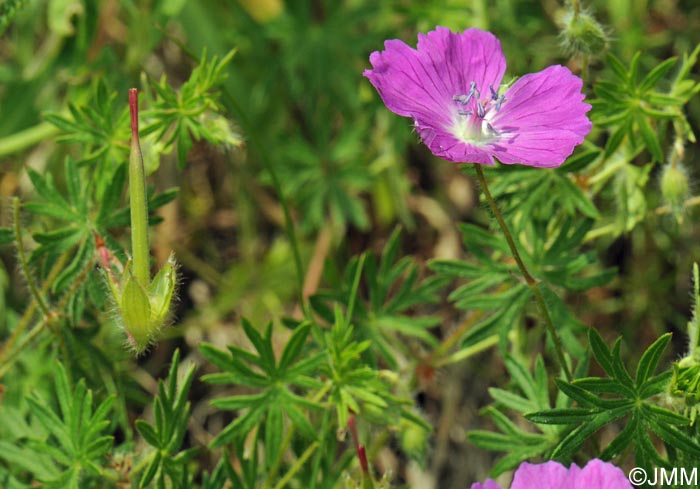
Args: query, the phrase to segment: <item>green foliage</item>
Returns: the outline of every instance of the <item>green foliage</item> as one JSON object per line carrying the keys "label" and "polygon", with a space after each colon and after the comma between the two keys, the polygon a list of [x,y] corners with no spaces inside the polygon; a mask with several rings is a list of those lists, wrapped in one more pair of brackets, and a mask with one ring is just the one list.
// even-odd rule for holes
{"label": "green foliage", "polygon": [[605,425],[625,418],[625,427],[599,455],[605,461],[621,455],[628,446],[633,445],[636,466],[647,468],[655,466],[672,467],[673,463],[664,457],[655,445],[652,433],[668,445],[690,456],[700,457],[700,444],[682,429],[691,423],[687,418],[660,406],[656,399],[667,387],[672,373],[667,370],[654,376],[661,357],[671,338],[671,334],[666,334],[657,339],[643,354],[638,364],[634,378],[629,374],[621,359],[619,338],[611,351],[597,332],[592,328],[589,333],[591,349],[596,360],[609,377],[587,377],[576,379],[572,384],[557,380],[557,387],[579,405],[572,408],[542,410],[526,415],[527,419],[538,424],[565,425],[577,425],[559,441],[551,454],[552,458],[569,459],[580,450],[582,444]]}
{"label": "green foliage", "polygon": [[272,343],[272,323],[268,324],[263,337],[248,322],[244,320],[243,325],[246,334],[258,355],[235,346],[228,346],[228,353],[205,344],[200,348],[204,356],[224,372],[203,376],[204,381],[219,384],[234,384],[260,389],[258,394],[230,396],[216,399],[211,403],[218,408],[228,410],[248,410],[245,414],[233,421],[212,440],[212,446],[219,446],[236,439],[240,440],[264,419],[265,423],[265,439],[269,452],[269,463],[276,462],[282,442],[285,415],[296,428],[307,438],[314,439],[316,434],[303,409],[320,409],[319,402],[303,397],[294,392],[294,388],[309,389],[318,388],[323,384],[309,375],[321,364],[323,353],[317,352],[303,359],[306,340],[311,328],[311,324],[303,324],[296,328],[286,345],[279,359],[275,359]]}
{"label": "green foliage", "polygon": [[7,28],[11,23],[14,17],[17,13],[25,4],[25,0],[5,0],[0,6],[0,35],[4,34],[4,33]]}
{"label": "green foliage", "polygon": [[[469,432],[468,439],[474,444],[485,449],[507,453],[491,469],[490,474],[495,477],[506,471],[514,468],[522,462],[548,453],[558,442],[563,429],[559,426],[537,425],[538,432],[526,431],[511,420],[496,406],[485,408],[485,413],[489,415],[500,432],[477,430]],[[512,357],[506,357],[506,367],[516,387],[522,394],[514,392],[514,389],[489,388],[489,393],[498,406],[521,414],[547,409],[568,407],[572,402],[559,392],[553,407],[549,392],[549,380],[542,357],[538,356],[535,362],[533,374],[529,372],[524,365]]]}
{"label": "green foliage", "polygon": [[[532,297],[532,289],[517,278],[517,266],[510,261],[509,249],[505,240],[476,225],[467,223],[460,225],[463,240],[474,261],[442,260],[433,260],[430,264],[431,269],[442,276],[467,281],[450,292],[449,298],[459,309],[484,311],[490,314],[473,327],[463,339],[463,347],[471,346],[495,333],[499,333],[502,349],[508,344],[508,336],[514,325],[521,320]],[[585,236],[592,226],[592,220],[581,220],[576,226],[571,218],[565,218],[555,229],[545,222],[531,222],[526,234],[527,242],[518,244],[524,259],[535,278],[542,281],[545,297],[550,303],[556,324],[560,325],[563,334],[580,328],[580,324],[553,291],[553,287],[574,291],[583,291],[607,283],[615,273],[613,269],[597,271],[595,253],[579,251]],[[580,348],[572,337],[564,336],[568,347],[580,352]]]}
{"label": "green foliage", "polygon": [[[11,213],[0,205],[0,488],[257,488],[420,487],[424,476],[447,488],[514,469],[522,462],[610,460],[624,467],[696,467],[700,458],[699,280],[695,267],[694,316],[687,322],[685,275],[698,248],[694,163],[698,159],[697,38],[698,11],[679,1],[649,10],[650,3],[618,0],[582,10],[579,1],[555,9],[533,0],[381,2],[370,0],[241,0],[224,4],[167,0],[153,2],[25,1],[0,1],[0,110],[0,195],[12,198]],[[470,190],[475,173],[431,157],[406,120],[389,113],[362,74],[370,54],[391,38],[409,42],[436,25],[489,29],[499,38],[509,63],[506,79],[560,63],[581,77],[594,128],[566,163],[554,170],[503,164],[486,170],[488,185],[503,216],[482,210]],[[148,291],[162,299],[149,304],[129,280],[130,208],[125,204],[129,131],[127,88],[141,87],[141,143],[145,162],[150,242],[142,248],[140,271],[163,265],[174,250],[180,269],[170,260]],[[136,359],[124,346],[124,311],[129,329],[149,326],[144,317],[173,315],[160,343]],[[670,335],[688,324],[689,351],[666,364]],[[500,454],[494,466],[472,464],[477,448]],[[109,298],[126,269],[124,301]],[[612,333],[625,339],[610,347],[602,339]],[[369,473],[359,465],[360,446],[369,460]],[[469,425],[468,446],[456,437]],[[589,369],[593,357],[604,373]],[[557,37],[572,51],[560,52]],[[180,353],[194,363],[183,368]]]}
{"label": "green foliage", "polygon": [[159,145],[157,153],[169,153],[175,145],[180,167],[185,166],[187,154],[192,146],[193,140],[197,141],[203,139],[211,143],[231,147],[240,145],[242,140],[227,120],[217,113],[221,110],[219,88],[227,76],[225,70],[234,56],[236,50],[232,50],[220,60],[215,56],[209,61],[204,50],[199,64],[192,72],[189,79],[176,92],[163,76],[159,82],[151,84],[156,95],[150,108],[143,113],[143,117],[148,121],[141,132],[146,136],[153,134]]}
{"label": "green foliage", "polygon": [[700,91],[700,85],[687,78],[690,69],[695,63],[700,50],[699,45],[684,62],[678,74],[667,91],[661,93],[656,87],[677,63],[675,58],[667,59],[646,74],[640,82],[639,75],[641,54],[637,53],[627,69],[614,55],[610,54],[607,61],[614,75],[613,81],[602,80],[597,83],[594,89],[598,98],[592,102],[595,108],[594,121],[602,127],[613,127],[612,131],[605,148],[606,157],[611,156],[620,146],[626,136],[632,141],[638,141],[638,135],[654,161],[658,162],[664,160],[659,137],[659,130],[654,126],[676,119],[686,128],[689,140],[694,142],[694,136],[685,117],[680,109],[692,96]]}
{"label": "green foliage", "polygon": [[[379,257],[372,253],[366,253],[359,257],[355,256],[348,263],[333,289],[317,293],[311,299],[312,308],[326,321],[332,323],[337,320],[332,304],[339,304],[351,310],[350,322],[356,327],[359,338],[369,340],[364,350],[369,347],[375,356],[379,357],[393,368],[397,368],[397,339],[402,336],[416,340],[425,345],[433,347],[438,343],[428,330],[439,323],[439,317],[415,315],[411,311],[418,305],[435,303],[438,299],[438,294],[445,284],[445,279],[437,276],[421,278],[417,261],[410,256],[398,257],[401,230],[397,228],[388,239]],[[366,297],[357,297],[359,283],[355,284],[356,277],[360,277],[361,283],[366,290]],[[410,356],[410,351],[403,350],[401,354]]]}
{"label": "green foliage", "polygon": [[396,416],[404,416],[410,419],[417,419],[401,406],[405,401],[389,394],[388,383],[381,378],[381,373],[363,363],[361,353],[370,346],[371,341],[356,342],[353,338],[353,329],[336,308],[336,321],[331,330],[324,335],[324,344],[328,357],[322,371],[328,377],[330,386],[329,398],[336,411],[338,426],[342,428],[347,426],[349,414],[355,413],[385,424],[392,424]]}
{"label": "green foliage", "polygon": [[190,413],[190,404],[187,399],[195,370],[193,365],[189,366],[178,387],[179,349],[173,355],[167,381],[160,380],[158,384],[158,393],[153,402],[154,423],[152,424],[142,419],[136,420],[135,427],[146,443],[154,449],[140,464],[144,467],[139,480],[139,487],[148,487],[153,480],[157,488],[174,487],[188,488],[187,463],[197,454],[197,448],[181,450]]}
{"label": "green foliage", "polygon": [[52,112],[48,112],[44,115],[45,119],[54,125],[62,132],[57,141],[72,143],[79,143],[83,151],[80,162],[87,163],[106,162],[109,170],[114,165],[126,160],[128,155],[129,147],[127,142],[129,137],[128,122],[128,107],[123,102],[123,98],[118,100],[118,93],[109,90],[103,79],[98,79],[92,92],[94,96],[83,105],[77,106],[72,103],[68,103],[69,115]]}
{"label": "green foliage", "polygon": [[37,436],[40,432],[33,430],[34,435],[25,439],[16,440],[15,445],[3,441],[0,445],[0,458],[16,465],[17,469],[29,472],[46,487],[75,489],[90,487],[100,487],[100,482],[106,476],[105,459],[113,444],[113,436],[104,433],[111,423],[109,419],[115,396],[107,396],[93,412],[93,392],[87,388],[83,378],[72,388],[67,374],[63,366],[59,363],[55,375],[55,388],[58,411],[38,394],[34,394],[27,399],[30,411],[45,431],[45,436]]}

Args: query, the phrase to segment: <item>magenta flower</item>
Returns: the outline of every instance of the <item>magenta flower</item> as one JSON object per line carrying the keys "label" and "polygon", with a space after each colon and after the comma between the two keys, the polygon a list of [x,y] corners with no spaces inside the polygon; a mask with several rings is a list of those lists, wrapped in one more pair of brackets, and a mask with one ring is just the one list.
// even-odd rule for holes
{"label": "magenta flower", "polygon": [[400,115],[413,118],[415,127],[422,140],[436,156],[454,162],[493,165],[493,157],[506,164],[518,163],[538,167],[556,167],[562,164],[592,128],[586,114],[592,106],[583,103],[582,80],[560,65],[551,66],[542,71],[521,77],[509,88],[502,90],[500,85],[506,68],[506,62],[498,39],[491,33],[472,28],[459,34],[441,26],[432,31],[418,36],[417,51],[399,40],[386,40],[384,51],[371,53],[370,59],[373,69],[364,72],[390,110]]}
{"label": "magenta flower", "polygon": [[[538,464],[522,463],[516,471],[510,489],[632,489],[632,486],[622,470],[612,464],[598,459],[593,459],[582,470],[575,463],[568,469],[559,463],[554,461]],[[472,485],[470,489],[503,489],[492,480],[488,479],[484,484],[476,483]]]}

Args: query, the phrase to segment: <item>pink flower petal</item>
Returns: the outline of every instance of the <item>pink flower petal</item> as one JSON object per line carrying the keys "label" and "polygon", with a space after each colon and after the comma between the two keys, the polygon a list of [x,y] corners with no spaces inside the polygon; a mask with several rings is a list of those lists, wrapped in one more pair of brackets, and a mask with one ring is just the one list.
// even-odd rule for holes
{"label": "pink flower petal", "polygon": [[[506,64],[498,39],[490,33],[476,29],[469,29],[460,34],[452,33],[448,28],[439,27],[426,34],[419,34],[418,49],[414,50],[398,39],[386,41],[384,51],[371,53],[370,59],[373,69],[363,73],[376,88],[385,104],[390,110],[400,115],[414,118],[422,138],[430,148],[438,147],[428,142],[440,136],[449,137],[443,147],[448,148],[459,142],[447,133],[457,109],[453,97],[468,93],[471,83],[475,82],[480,90],[489,90],[489,85],[497,89],[505,71]],[[482,162],[492,164],[492,158],[480,155]],[[471,154],[462,150],[459,154]],[[450,153],[446,150],[448,160]],[[473,153],[479,155],[481,151]]]}
{"label": "pink flower petal", "polygon": [[518,163],[541,167],[553,167],[561,165],[590,131],[591,123],[586,114],[592,107],[583,102],[585,95],[581,94],[582,80],[564,67],[556,65],[536,73],[523,76],[505,93],[506,101],[493,118],[492,123],[505,136],[494,147],[494,156],[505,164]]}
{"label": "pink flower petal", "polygon": [[458,140],[449,133],[426,126],[422,126],[416,121],[416,129],[421,138],[424,143],[431,151],[435,155],[446,160],[457,163],[469,162],[470,163],[478,163],[488,165],[494,165],[494,161],[489,152],[477,147]]}
{"label": "pink flower petal", "polygon": [[479,483],[473,483],[470,489],[503,489],[496,482],[491,479],[487,479],[484,483],[483,485]]}
{"label": "pink flower petal", "polygon": [[619,468],[611,464],[598,459],[595,459],[588,462],[586,466],[582,469],[574,465],[570,470],[571,481],[570,482],[570,489],[587,489],[591,488],[602,489],[632,489],[632,486],[624,472]]}
{"label": "pink flower petal", "polygon": [[439,79],[443,82],[445,89],[443,93],[451,103],[453,95],[468,93],[472,81],[482,91],[482,95],[488,96],[489,85],[495,89],[499,87],[506,68],[506,63],[499,40],[492,33],[473,28],[467,29],[461,34],[451,32],[449,28],[437,27],[434,31],[418,35],[418,50],[424,63],[428,63],[433,66]]}
{"label": "pink flower petal", "polygon": [[549,461],[542,464],[531,464],[526,462],[521,464],[515,473],[511,489],[571,489],[569,482],[569,471],[560,463],[553,461]]}

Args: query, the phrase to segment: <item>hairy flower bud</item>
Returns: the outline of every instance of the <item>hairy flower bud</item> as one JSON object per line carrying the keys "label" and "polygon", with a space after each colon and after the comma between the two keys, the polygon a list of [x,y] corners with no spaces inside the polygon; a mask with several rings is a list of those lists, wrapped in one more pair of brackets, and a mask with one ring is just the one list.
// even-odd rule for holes
{"label": "hairy flower bud", "polygon": [[565,52],[571,55],[583,54],[584,55],[599,55],[608,48],[609,39],[604,29],[591,14],[584,12],[576,14],[572,11],[568,11],[563,18],[563,28],[561,34],[562,42]]}
{"label": "hairy flower bud", "polygon": [[688,176],[686,170],[679,162],[675,164],[667,164],[662,171],[660,185],[663,198],[677,216],[682,212],[684,203],[688,196],[689,186]]}

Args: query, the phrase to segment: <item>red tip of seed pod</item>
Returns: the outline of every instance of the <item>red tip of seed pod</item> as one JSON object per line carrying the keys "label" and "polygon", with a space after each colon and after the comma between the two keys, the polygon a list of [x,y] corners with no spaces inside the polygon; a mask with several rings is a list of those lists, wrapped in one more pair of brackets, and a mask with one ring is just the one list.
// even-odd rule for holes
{"label": "red tip of seed pod", "polygon": [[138,89],[132,87],[129,91],[129,103],[131,119],[132,138],[138,138]]}
{"label": "red tip of seed pod", "polygon": [[369,469],[368,462],[364,445],[360,445],[358,451],[357,451],[360,464],[363,474],[367,474],[369,473]]}

